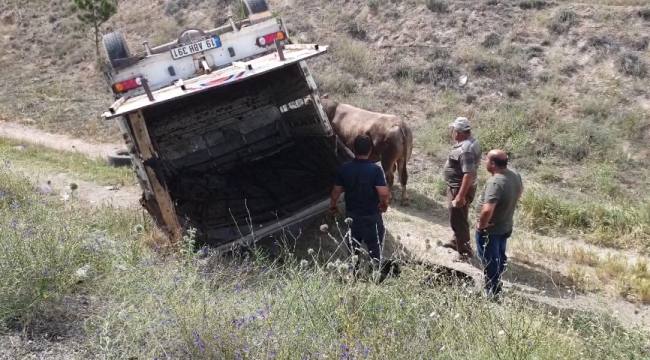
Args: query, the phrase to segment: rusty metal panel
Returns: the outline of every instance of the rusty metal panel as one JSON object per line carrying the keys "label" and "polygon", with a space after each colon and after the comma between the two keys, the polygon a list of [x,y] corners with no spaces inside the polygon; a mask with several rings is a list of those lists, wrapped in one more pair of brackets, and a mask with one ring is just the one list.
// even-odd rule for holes
{"label": "rusty metal panel", "polygon": [[161,171],[159,167],[159,160],[151,141],[145,120],[141,112],[139,111],[135,113],[129,114],[128,119],[135,145],[138,151],[144,167],[148,180],[151,185],[155,199],[145,199],[149,204],[149,208],[157,208],[162,216],[162,219],[156,219],[161,227],[166,228],[173,235],[172,239],[177,240],[180,229],[173,202],[170,197]]}

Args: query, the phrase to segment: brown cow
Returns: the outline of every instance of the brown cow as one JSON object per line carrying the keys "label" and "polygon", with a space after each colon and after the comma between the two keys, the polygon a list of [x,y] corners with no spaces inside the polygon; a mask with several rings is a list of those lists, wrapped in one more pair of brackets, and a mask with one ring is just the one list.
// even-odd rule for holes
{"label": "brown cow", "polygon": [[402,188],[401,205],[407,206],[409,201],[406,190],[408,177],[407,164],[412,154],[413,140],[412,130],[404,121],[397,116],[372,112],[335,101],[329,98],[328,94],[324,94],[321,98],[321,102],[335,133],[348,148],[352,150],[355,137],[361,134],[368,134],[373,141],[374,147],[370,159],[376,162],[381,162],[392,197],[395,171],[399,169],[399,178]]}

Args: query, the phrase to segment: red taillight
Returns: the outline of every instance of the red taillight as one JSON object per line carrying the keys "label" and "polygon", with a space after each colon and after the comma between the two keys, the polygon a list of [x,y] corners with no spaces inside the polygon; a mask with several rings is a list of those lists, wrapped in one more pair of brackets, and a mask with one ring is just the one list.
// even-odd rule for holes
{"label": "red taillight", "polygon": [[277,39],[281,41],[286,39],[284,32],[280,31],[277,32],[273,33],[264,36],[257,39],[257,45],[262,46],[268,46],[274,43],[274,40]]}
{"label": "red taillight", "polygon": [[117,83],[113,85],[113,89],[118,93],[124,92],[138,87],[142,85],[142,80],[138,77],[131,79],[127,80]]}

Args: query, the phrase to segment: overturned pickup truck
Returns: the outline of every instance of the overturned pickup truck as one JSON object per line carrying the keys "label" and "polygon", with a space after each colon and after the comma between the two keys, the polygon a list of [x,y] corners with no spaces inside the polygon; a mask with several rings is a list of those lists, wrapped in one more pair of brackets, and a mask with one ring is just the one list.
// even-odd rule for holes
{"label": "overturned pickup truck", "polygon": [[131,54],[123,37],[118,32],[104,35],[103,44],[112,68],[104,73],[117,100],[103,116],[107,119],[117,119],[143,193],[141,202],[159,227],[177,235],[191,227],[196,229],[200,241],[224,250],[236,244],[250,242],[317,215],[327,208],[331,189],[339,166],[354,156],[337,138],[321,105],[317,88],[305,60],[326,53],[326,46],[310,44],[290,44],[282,20],[273,16],[263,0],[242,0],[246,18],[209,31],[190,29],[182,33],[176,41],[152,48],[145,42],[142,54]]}

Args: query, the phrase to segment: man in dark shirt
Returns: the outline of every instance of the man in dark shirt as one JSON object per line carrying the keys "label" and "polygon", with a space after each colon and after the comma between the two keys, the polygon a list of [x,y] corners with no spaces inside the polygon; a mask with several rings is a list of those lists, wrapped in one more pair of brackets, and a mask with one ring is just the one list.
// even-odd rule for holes
{"label": "man in dark shirt", "polygon": [[366,135],[360,135],[355,138],[354,145],[355,159],[341,166],[331,196],[330,211],[334,213],[338,212],[337,202],[341,194],[345,191],[345,217],[353,220],[350,227],[352,239],[347,239],[350,252],[359,255],[359,247],[362,242],[366,242],[371,259],[378,263],[380,259],[381,245],[383,241],[385,228],[383,222],[382,215],[387,209],[390,196],[383,169],[369,159],[373,145],[371,138]]}

